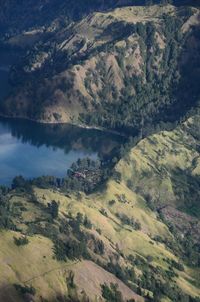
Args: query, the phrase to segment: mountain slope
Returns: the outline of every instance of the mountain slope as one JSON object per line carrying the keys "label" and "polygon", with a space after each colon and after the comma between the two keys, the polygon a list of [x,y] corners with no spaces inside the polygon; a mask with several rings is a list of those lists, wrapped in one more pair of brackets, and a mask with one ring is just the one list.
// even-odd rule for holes
{"label": "mountain slope", "polygon": [[[117,166],[117,170],[121,172],[125,182],[130,184],[133,189],[141,191],[144,196],[147,195],[156,206],[162,206],[163,204],[167,204],[178,207],[183,206],[198,216],[200,216],[195,207],[195,201],[197,209],[199,207],[198,202],[199,197],[198,195],[200,167],[199,157],[200,135],[199,137],[200,127],[199,123],[200,119],[199,114],[197,114],[188,119],[188,120],[174,130],[170,132],[165,131],[151,136],[143,140],[135,147],[126,160],[122,160]],[[193,196],[195,200],[191,200]]]}
{"label": "mountain slope", "polygon": [[[0,13],[0,20],[4,28],[1,41],[4,48],[22,49],[25,55],[10,71],[11,94],[0,103],[0,114],[12,117],[22,117],[48,123],[68,123],[103,127],[117,130],[133,137],[114,154],[122,156],[100,162],[83,159],[74,163],[63,180],[49,175],[28,181],[19,176],[14,179],[11,188],[0,186],[0,301],[9,302],[98,302],[141,302],[199,302],[200,296],[200,192],[200,134],[199,89],[200,63],[199,8],[177,7],[170,5],[129,6],[133,1],[60,1],[49,0],[42,1],[0,1],[3,8]],[[41,134],[45,136],[47,145],[49,137],[55,137],[53,146],[64,148],[65,135],[64,127],[61,138],[55,136],[56,124],[48,130],[44,128]],[[17,121],[13,131],[27,142],[29,129]],[[14,29],[17,19],[10,17],[15,10],[22,15],[18,30]],[[77,145],[75,133],[68,137],[70,144]],[[35,132],[33,139],[36,145],[41,145],[40,140]],[[108,136],[108,145],[114,149]]]}
{"label": "mountain slope", "polygon": [[[1,26],[0,37],[6,35],[15,35],[23,31],[31,30],[29,29],[33,28],[37,28],[48,25],[57,21],[59,16],[62,21],[68,22],[74,19],[79,19],[86,14],[92,11],[96,10],[104,10],[120,6],[131,5],[145,5],[147,1],[141,0],[121,0],[117,1],[111,0],[106,1],[100,0],[88,0],[86,1],[78,0],[75,2],[70,0],[66,1],[54,0],[46,0],[45,2],[40,0],[29,0],[27,1],[23,0],[19,1],[7,0],[1,0],[0,3],[1,10],[0,11],[0,24]],[[198,5],[198,0],[185,0],[181,2],[181,5],[188,5],[193,6]],[[174,3],[176,5],[180,5],[179,1],[175,0]],[[153,1],[153,3],[158,3],[161,1]]]}
{"label": "mountain slope", "polygon": [[137,133],[143,124],[146,130],[150,124],[154,126],[163,122],[174,122],[182,116],[198,101],[199,93],[198,77],[199,73],[199,9],[177,8],[169,6],[132,7],[119,8],[106,13],[94,13],[74,24],[68,26],[56,27],[51,33],[51,37],[38,42],[21,63],[12,70],[11,77],[13,88],[11,95],[1,105],[1,113],[5,115],[29,118],[46,122],[60,122],[79,123],[102,126],[107,128],[124,129],[131,129],[132,133]]}
{"label": "mountain slope", "polygon": [[165,131],[151,136],[143,140],[123,159],[119,163],[116,168],[121,175],[123,180],[129,188],[145,198],[148,206],[152,209],[158,211],[162,220],[171,228],[173,234],[177,235],[177,240],[183,244],[184,248],[189,245],[191,250],[186,252],[185,257],[189,256],[189,262],[199,264],[199,246],[200,226],[199,221],[200,213],[199,209],[200,167],[200,155],[199,151],[200,141],[200,130],[199,125],[200,117],[199,112],[190,118],[185,122],[174,130],[170,132]]}
{"label": "mountain slope", "polygon": [[[27,296],[34,301],[73,301],[79,297],[79,301],[95,301],[95,295],[101,296],[103,300],[108,301],[101,287],[105,281],[108,287],[112,283],[117,283],[124,300],[133,298],[137,301],[143,301],[142,295],[149,301],[184,301],[190,295],[190,301],[197,301],[200,296],[199,271],[199,221],[191,210],[190,204],[196,207],[195,214],[199,212],[198,196],[199,192],[193,189],[188,178],[184,180],[184,185],[180,186],[180,174],[174,173],[174,169],[181,169],[181,176],[183,180],[190,170],[199,187],[199,115],[197,114],[174,130],[167,132],[160,132],[143,140],[128,153],[116,166],[113,178],[107,181],[106,185],[94,193],[87,195],[82,192],[71,191],[53,186],[49,188],[40,187],[32,186],[27,182],[22,184],[15,182],[15,190],[1,189],[1,214],[0,226],[6,229],[1,233],[0,272],[1,295],[5,301],[23,301]],[[189,193],[184,196],[182,190]],[[14,237],[22,239],[17,241]],[[90,300],[85,300],[87,295]],[[29,241],[24,242],[24,238]]]}

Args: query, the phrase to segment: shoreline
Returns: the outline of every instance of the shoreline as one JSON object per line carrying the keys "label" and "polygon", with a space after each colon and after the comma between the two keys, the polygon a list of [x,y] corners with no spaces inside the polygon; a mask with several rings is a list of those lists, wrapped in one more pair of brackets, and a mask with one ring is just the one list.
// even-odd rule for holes
{"label": "shoreline", "polygon": [[31,118],[18,116],[14,116],[4,115],[1,113],[0,114],[0,118],[4,119],[17,120],[23,120],[32,122],[37,124],[52,125],[69,125],[84,129],[89,130],[95,130],[103,132],[108,133],[126,138],[129,138],[129,136],[124,133],[121,133],[117,131],[98,126],[90,126],[83,124],[79,123],[67,122],[49,122],[40,120],[36,120]]}

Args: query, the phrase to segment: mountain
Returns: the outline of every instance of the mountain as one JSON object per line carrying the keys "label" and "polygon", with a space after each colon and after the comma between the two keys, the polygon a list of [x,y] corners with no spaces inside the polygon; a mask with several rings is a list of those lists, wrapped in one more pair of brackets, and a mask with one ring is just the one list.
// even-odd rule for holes
{"label": "mountain", "polygon": [[[0,186],[0,301],[5,302],[134,302],[200,302],[200,89],[199,85],[200,69],[200,14],[198,1],[172,1],[164,1],[92,0],[83,1],[59,0],[30,0],[26,1],[0,0],[0,50],[19,52],[19,58],[9,69],[9,95],[0,101],[0,116],[23,118],[45,123],[59,124],[48,127],[39,123],[30,137],[32,125],[16,119],[10,130],[25,142],[32,141],[33,145],[50,144],[55,148],[65,149],[67,139],[69,147],[94,144],[94,151],[105,152],[106,147],[114,150],[114,157],[97,160],[83,158],[72,164],[65,177],[43,176],[29,180],[16,175],[10,187]],[[101,145],[94,133],[87,141],[80,137],[79,130],[71,131],[74,126],[63,123],[107,130],[108,134],[100,132],[107,140]],[[121,145],[111,143],[111,134],[117,134]]]}
{"label": "mountain", "polygon": [[[143,301],[198,301],[200,295],[199,272],[199,241],[200,237],[199,226],[199,185],[200,179],[199,158],[199,112],[172,131],[161,131],[142,140],[125,155],[115,166],[115,172],[102,188],[90,194],[81,193],[75,189],[66,191],[66,187],[57,188],[53,185],[31,183],[15,179],[12,190],[1,190],[0,225],[2,229],[1,236],[0,264],[1,268],[0,278],[1,288],[0,293],[1,301]],[[115,294],[121,300],[115,300]]]}
{"label": "mountain", "polygon": [[13,66],[10,77],[13,88],[8,98],[1,102],[0,110],[3,115],[28,118],[44,122],[64,122],[97,126],[129,131],[134,134],[138,132],[142,125],[145,130],[163,123],[173,123],[181,119],[199,100],[199,87],[198,83],[199,73],[199,9],[188,7],[177,8],[169,5],[159,6],[155,5],[146,7],[124,7],[104,12],[91,13],[84,18],[69,25],[57,23],[42,30],[32,31],[8,39],[6,46],[11,45],[17,47],[27,47],[27,40],[35,45],[28,50],[26,55],[17,66]]}
{"label": "mountain", "polygon": [[[45,27],[53,22],[58,19],[68,21],[81,19],[85,15],[89,13],[94,11],[105,10],[117,7],[128,5],[145,5],[149,1],[141,0],[106,0],[108,1],[100,0],[86,0],[88,1],[77,0],[76,2],[71,0],[44,0],[46,1],[38,0],[22,0],[18,1],[8,0],[1,0],[0,3],[1,10],[0,13],[0,36],[9,35],[15,35],[18,33],[38,27],[45,26]],[[176,0],[172,2],[176,5],[181,5],[198,6],[198,0],[186,0],[180,1]],[[152,1],[152,3],[157,4],[162,1],[157,0]]]}

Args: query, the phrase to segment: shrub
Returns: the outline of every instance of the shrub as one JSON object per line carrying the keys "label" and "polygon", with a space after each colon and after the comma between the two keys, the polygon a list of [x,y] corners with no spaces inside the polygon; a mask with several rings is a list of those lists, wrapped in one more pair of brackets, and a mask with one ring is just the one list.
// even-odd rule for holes
{"label": "shrub", "polygon": [[28,294],[33,295],[33,297],[36,293],[36,291],[34,287],[30,286],[31,287],[27,286],[22,286],[18,284],[14,284],[15,289],[21,294],[23,295]]}
{"label": "shrub", "polygon": [[28,238],[25,236],[18,238],[14,237],[14,243],[18,246],[20,246],[27,245],[29,242]]}

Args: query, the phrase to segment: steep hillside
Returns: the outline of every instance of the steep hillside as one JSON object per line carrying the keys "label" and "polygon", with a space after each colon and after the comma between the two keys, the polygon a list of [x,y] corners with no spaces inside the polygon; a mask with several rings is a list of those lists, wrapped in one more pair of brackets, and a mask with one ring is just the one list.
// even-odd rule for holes
{"label": "steep hillside", "polygon": [[158,212],[161,218],[170,228],[173,234],[176,234],[178,242],[181,242],[185,248],[190,246],[190,251],[185,251],[185,257],[189,256],[191,263],[198,263],[199,256],[200,222],[199,224],[200,212],[199,196],[200,192],[200,132],[200,119],[199,110],[198,113],[190,118],[185,122],[174,130],[169,132],[164,131],[149,137],[143,140],[123,159],[117,164],[116,169],[122,177],[122,181],[132,190],[144,198],[149,208]]}
{"label": "steep hillside", "polygon": [[[75,19],[76,20],[81,18],[86,14],[91,12],[95,10],[104,10],[120,6],[131,5],[143,5],[148,4],[148,1],[142,0],[106,0],[108,1],[100,0],[89,0],[85,1],[81,0],[74,1],[70,0],[48,0],[44,1],[38,0],[23,0],[19,1],[7,0],[1,0],[0,3],[1,10],[0,11],[0,37],[11,36],[15,35],[34,28],[38,28],[45,27],[60,20],[62,22],[68,22]],[[193,6],[198,5],[198,0],[185,0],[181,1],[181,3],[177,0],[172,1],[175,5],[188,5]],[[155,0],[151,3],[160,3],[160,0]]]}
{"label": "steep hillside", "polygon": [[[182,116],[198,101],[199,93],[198,79],[199,75],[199,10],[194,8],[176,8],[170,5],[160,6],[155,5],[147,7],[123,7],[103,13],[99,12],[89,15],[78,22],[65,26],[55,25],[55,29],[49,28],[50,36],[40,39],[28,53],[20,65],[13,67],[10,77],[13,87],[12,93],[1,105],[1,114],[19,117],[24,117],[47,122],[64,122],[95,125],[118,129],[131,129],[131,133],[138,133],[142,126],[146,129],[165,122],[174,122]],[[20,46],[21,40],[15,36],[15,40],[11,39],[8,43]]]}
{"label": "steep hillside", "polygon": [[86,1],[78,0],[76,2],[71,0],[66,1],[56,0],[48,0],[44,1],[38,0],[35,1],[31,0],[26,1],[24,0],[18,2],[11,0],[1,0],[0,3],[1,8],[0,13],[0,19],[1,29],[0,34],[3,36],[13,36],[27,30],[45,27],[57,22],[64,22],[68,23],[74,19],[80,19],[84,15],[92,11],[100,9],[105,9],[110,7],[115,6],[115,1],[111,0],[105,2],[101,0]]}
{"label": "steep hillside", "polygon": [[[50,123],[66,123],[111,129],[110,133],[123,132],[123,136],[115,141],[103,132],[79,139],[79,130],[71,131],[73,126],[64,125],[36,126],[31,136],[32,122],[24,128],[24,122],[16,120],[11,130],[25,142],[31,140],[35,146],[52,141],[52,147],[65,149],[67,138],[69,147],[80,148],[93,143],[95,151],[99,150],[100,160],[84,158],[72,164],[65,177],[43,176],[28,181],[21,176],[15,176],[11,188],[0,186],[0,302],[171,302],[200,302],[200,102],[200,12],[198,7],[183,6],[167,5],[150,5],[152,1],[146,1],[147,6],[138,6],[145,1],[125,0],[117,1],[90,0],[86,1],[48,0],[9,1],[0,0],[0,47],[24,52],[22,58],[11,67],[9,78],[11,88],[10,95],[0,102],[0,115],[34,120]],[[96,137],[105,135],[103,145]],[[106,153],[112,149],[113,158]]]}
{"label": "steep hillside", "polygon": [[[0,198],[0,224],[1,230],[0,245],[0,296],[3,301],[99,301],[156,301],[200,301],[200,284],[199,215],[199,139],[199,114],[197,114],[173,131],[158,133],[143,140],[126,155],[116,166],[113,178],[95,192],[87,194],[78,190],[37,181],[31,183],[18,178],[14,181],[12,190],[2,188]],[[193,177],[192,183],[189,177]]]}
{"label": "steep hillside", "polygon": [[140,192],[150,202],[152,206],[159,207],[166,205],[177,207],[197,217],[200,217],[199,206],[200,171],[200,159],[199,155],[200,139],[200,115],[198,114],[188,119],[188,120],[171,132],[164,131],[158,134],[153,135],[141,141],[124,160],[119,161],[117,169],[123,176],[123,180],[135,191]]}

